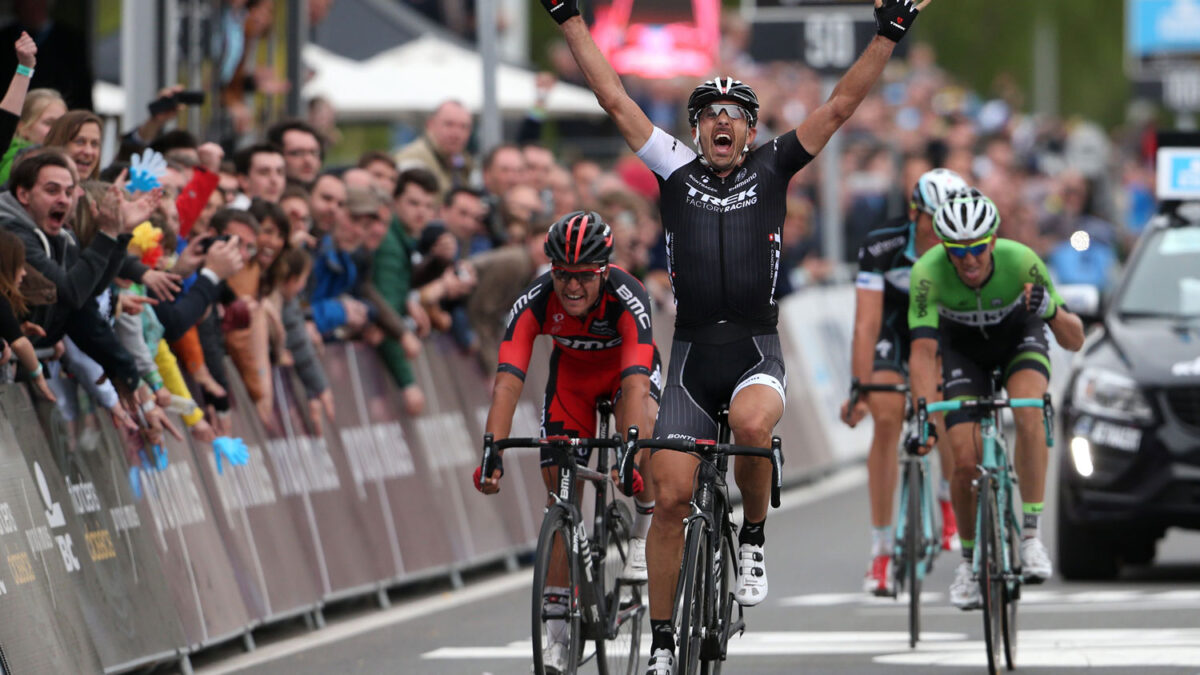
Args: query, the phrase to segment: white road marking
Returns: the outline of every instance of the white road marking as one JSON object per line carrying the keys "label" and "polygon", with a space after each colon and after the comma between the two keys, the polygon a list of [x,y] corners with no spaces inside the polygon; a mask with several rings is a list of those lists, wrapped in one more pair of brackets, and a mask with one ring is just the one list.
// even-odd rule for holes
{"label": "white road marking", "polygon": [[[1069,591],[1059,590],[1031,590],[1027,588],[1022,590],[1020,611],[1031,613],[1088,613],[1097,611],[1094,605],[1104,605],[1104,610],[1156,611],[1161,610],[1200,611],[1200,590],[1155,591],[1136,589],[1090,590]],[[785,607],[815,607],[858,606],[863,614],[888,614],[907,611],[907,595],[901,594],[897,599],[874,597],[860,592],[808,594],[783,598],[778,604]],[[945,604],[945,593],[922,591],[922,612],[931,615],[960,615],[962,611]]]}
{"label": "white road marking", "polygon": [[[1161,666],[1190,667],[1200,666],[1200,629],[1156,629],[1033,630],[1020,632],[1018,662],[1020,667],[1112,667]],[[730,656],[836,655],[877,654],[872,661],[882,664],[914,666],[981,667],[986,664],[985,646],[981,640],[968,640],[966,634],[925,632],[916,650],[908,649],[908,632],[896,631],[873,632],[757,632],[730,640]],[[421,658],[429,660],[529,659],[531,644],[526,640],[493,647],[444,647],[423,654]],[[643,655],[648,655],[648,645],[643,641]]]}

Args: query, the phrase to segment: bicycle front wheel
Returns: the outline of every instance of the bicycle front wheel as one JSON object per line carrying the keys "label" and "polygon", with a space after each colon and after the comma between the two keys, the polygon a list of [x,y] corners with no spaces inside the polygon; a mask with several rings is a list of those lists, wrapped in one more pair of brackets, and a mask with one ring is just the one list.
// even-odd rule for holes
{"label": "bicycle front wheel", "polygon": [[[566,673],[576,673],[583,650],[578,587],[578,565],[571,550],[572,533],[570,516],[563,506],[553,505],[546,513],[539,536],[535,557],[532,597],[532,625],[533,669],[534,675],[547,675],[544,652],[554,641],[565,646],[563,657]],[[567,577],[565,586],[550,582],[558,560],[567,559]],[[556,597],[553,602],[545,597],[547,588],[563,587],[567,589],[565,598]],[[559,673],[557,669],[549,672]]]}
{"label": "bicycle front wheel", "polygon": [[707,615],[706,606],[709,595],[708,584],[708,571],[710,567],[708,541],[710,534],[706,521],[701,517],[690,522],[687,532],[675,607],[677,621],[678,657],[676,674],[681,675],[692,675],[700,672],[699,668],[704,630]]}
{"label": "bicycle front wheel", "polygon": [[988,659],[988,671],[993,675],[999,671],[1002,654],[1002,634],[1004,584],[1003,571],[1003,553],[1000,543],[1000,528],[994,483],[989,476],[980,481],[978,504],[980,528],[976,534],[977,548],[980,563],[979,580],[983,604],[984,633]]}
{"label": "bicycle front wheel", "polygon": [[620,501],[614,501],[609,504],[605,519],[608,540],[602,579],[598,580],[603,588],[607,622],[605,639],[597,641],[599,671],[601,675],[633,675],[637,669],[642,623],[646,608],[643,602],[641,590],[644,585],[622,581],[620,576],[625,566],[629,550],[633,519],[627,504]]}
{"label": "bicycle front wheel", "polygon": [[904,541],[905,552],[904,556],[909,597],[909,636],[910,648],[914,648],[920,636],[920,612],[921,578],[919,567],[924,564],[925,544],[922,506],[923,500],[923,484],[921,472],[910,462],[905,468],[906,484],[906,527]]}
{"label": "bicycle front wheel", "polygon": [[1006,570],[1009,574],[1005,586],[1002,631],[1004,647],[1005,663],[1008,670],[1015,670],[1018,636],[1017,625],[1017,615],[1018,601],[1020,597],[1021,581],[1020,539],[1019,530],[1015,521],[1017,517],[1011,506],[1011,495],[1004,509],[1006,522],[1005,535],[1007,543],[1008,565]]}
{"label": "bicycle front wheel", "polygon": [[716,543],[719,548],[719,557],[712,566],[717,575],[715,593],[710,595],[714,604],[716,613],[713,617],[711,626],[713,635],[710,639],[712,653],[702,665],[702,675],[720,675],[727,651],[728,640],[735,628],[733,620],[735,605],[734,599],[730,586],[732,576],[737,559],[737,552],[733,545],[734,537],[731,527]]}

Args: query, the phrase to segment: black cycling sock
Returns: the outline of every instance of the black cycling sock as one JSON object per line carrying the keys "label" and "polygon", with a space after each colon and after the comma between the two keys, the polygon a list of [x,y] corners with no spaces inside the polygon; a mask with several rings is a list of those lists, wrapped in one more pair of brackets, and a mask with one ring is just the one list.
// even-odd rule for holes
{"label": "black cycling sock", "polygon": [[650,619],[652,635],[651,653],[659,649],[664,649],[669,650],[673,654],[675,650],[675,642],[672,625],[670,620],[658,620]]}
{"label": "black cycling sock", "polygon": [[764,546],[765,542],[765,518],[761,521],[755,522],[748,521],[744,522],[739,532],[739,544],[748,544],[756,546]]}

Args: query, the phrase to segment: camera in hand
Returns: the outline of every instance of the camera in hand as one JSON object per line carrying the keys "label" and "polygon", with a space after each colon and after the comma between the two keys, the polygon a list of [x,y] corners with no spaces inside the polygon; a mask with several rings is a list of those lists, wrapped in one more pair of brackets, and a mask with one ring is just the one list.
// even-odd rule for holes
{"label": "camera in hand", "polygon": [[151,102],[148,107],[151,115],[158,115],[164,113],[173,111],[178,105],[203,105],[207,94],[201,90],[185,90],[170,96],[160,97]]}

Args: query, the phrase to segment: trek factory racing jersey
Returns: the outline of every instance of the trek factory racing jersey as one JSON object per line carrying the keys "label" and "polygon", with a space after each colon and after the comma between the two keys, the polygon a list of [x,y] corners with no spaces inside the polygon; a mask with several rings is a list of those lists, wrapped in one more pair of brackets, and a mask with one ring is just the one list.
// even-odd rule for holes
{"label": "trek factory racing jersey", "polygon": [[1005,344],[1022,339],[1029,313],[1025,308],[1024,286],[1027,282],[1045,287],[1058,307],[1065,308],[1065,303],[1054,287],[1043,261],[1029,247],[1012,240],[998,238],[993,249],[993,270],[980,289],[972,289],[962,282],[943,247],[938,245],[926,252],[912,268],[908,322],[913,339],[942,336],[942,343],[977,343],[981,340]]}
{"label": "trek factory racing jersey", "polygon": [[649,141],[636,153],[657,176],[660,188],[662,221],[665,229],[669,272],[676,304],[676,337],[697,342],[692,330],[724,322],[745,326],[754,334],[776,333],[778,312],[774,296],[781,251],[781,229],[786,213],[786,190],[791,177],[812,159],[792,130],[749,152],[741,165],[723,179],[703,164],[693,148],[655,126]]}
{"label": "trek factory racing jersey", "polygon": [[553,289],[551,274],[547,272],[535,280],[517,300],[509,314],[505,334],[499,350],[498,372],[507,372],[524,380],[535,338],[544,333],[554,340],[555,357],[564,361],[584,362],[589,369],[616,372],[620,378],[634,374],[652,375],[655,348],[651,327],[650,300],[641,282],[620,267],[608,265],[608,276],[596,306],[582,320],[567,314]]}
{"label": "trek factory racing jersey", "polygon": [[908,325],[910,272],[918,258],[916,252],[915,224],[903,217],[891,220],[885,225],[870,232],[858,252],[859,270],[856,279],[856,288],[883,293],[883,304],[879,335],[875,347],[875,368],[906,372],[910,337]]}

